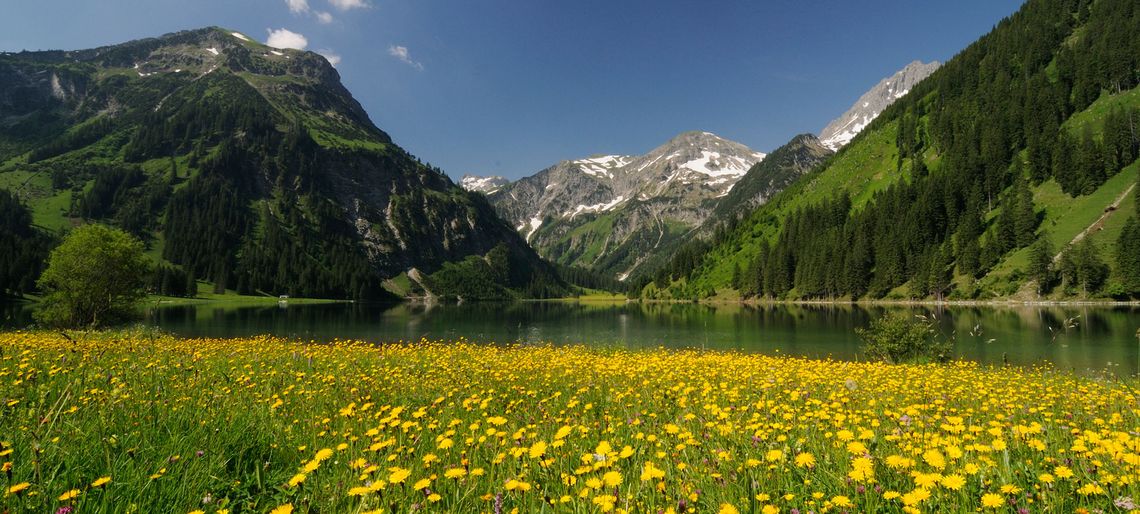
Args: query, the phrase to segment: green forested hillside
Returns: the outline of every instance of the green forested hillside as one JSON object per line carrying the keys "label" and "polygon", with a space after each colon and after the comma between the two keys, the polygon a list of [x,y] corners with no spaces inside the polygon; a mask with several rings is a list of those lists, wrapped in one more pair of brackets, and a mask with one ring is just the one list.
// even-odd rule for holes
{"label": "green forested hillside", "polygon": [[507,255],[509,283],[472,279],[465,289],[527,295],[556,294],[563,288],[556,276],[480,196],[467,193],[451,182],[442,171],[411,157],[376,126],[340,82],[336,71],[320,54],[270,48],[225,29],[207,28],[90,50],[0,54],[0,188],[12,191],[30,210],[32,220],[44,233],[57,233],[79,224],[94,221],[116,225],[143,239],[169,279],[157,278],[160,292],[184,291],[193,278],[212,282],[216,290],[315,297],[368,299],[387,296],[381,282],[414,268],[428,275],[469,257],[482,258],[496,248]]}
{"label": "green forested hillside", "polygon": [[[1126,296],[1140,293],[1128,271],[1117,259],[1120,237],[1110,241],[1109,233],[1122,233],[1128,213],[1112,206],[1136,181],[1140,116],[1140,7],[1128,0],[1031,0],[889,108],[825,166],[796,183],[741,222],[722,231],[698,256],[678,251],[678,259],[658,272],[645,294],[665,297],[762,296],[785,298],[989,298],[1025,295],[1040,284],[1039,292],[1053,296]],[[1047,240],[1058,258],[1044,270],[1030,266],[1029,247],[1041,238]],[[1062,252],[1069,243],[1097,220],[1080,251]],[[1104,278],[1096,281],[1100,263],[1107,267]],[[1077,254],[1088,258],[1072,264]]]}

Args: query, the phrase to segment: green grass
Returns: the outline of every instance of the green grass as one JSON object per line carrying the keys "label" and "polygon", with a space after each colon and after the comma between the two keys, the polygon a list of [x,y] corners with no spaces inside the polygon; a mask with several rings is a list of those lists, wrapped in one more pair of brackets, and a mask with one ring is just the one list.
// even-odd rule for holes
{"label": "green grass", "polygon": [[[1059,185],[1052,179],[1034,188],[1034,202],[1044,215],[1037,233],[1047,232],[1055,251],[1059,252],[1077,235],[1100,218],[1108,205],[1136,181],[1136,174],[1140,169],[1139,160],[1112,177],[1092,194],[1073,198],[1062,192]],[[1028,267],[1029,248],[1012,251],[990,271],[978,284],[985,291],[1010,291],[1011,285],[1007,283],[1017,270],[1025,271]],[[1106,222],[1105,229],[1118,236],[1123,223],[1133,209],[1131,196],[1121,204],[1121,208],[1110,216]],[[1094,235],[1094,241],[1099,242],[1105,261],[1111,261],[1116,239],[1108,239],[1104,234]]]}
{"label": "green grass", "polygon": [[[847,146],[827,163],[826,169],[812,177],[798,181],[767,204],[754,211],[742,224],[743,228],[731,241],[712,250],[706,257],[706,264],[693,279],[692,285],[698,289],[720,290],[728,286],[735,266],[746,267],[747,263],[755,259],[760,241],[774,239],[784,219],[799,208],[817,204],[842,192],[851,194],[853,208],[857,209],[864,205],[879,191],[904,178],[906,174],[897,170],[898,153],[895,138],[898,122],[890,122],[873,131],[862,134],[858,141]],[[938,160],[936,155],[926,155],[927,164]]]}
{"label": "green grass", "polygon": [[[280,300],[278,296],[262,295],[241,295],[231,291],[221,294],[211,292],[212,284],[199,281],[199,294],[195,298],[174,297],[151,295],[144,300],[143,305],[148,306],[173,306],[206,304],[223,306],[270,305],[277,305]],[[287,298],[287,303],[291,305],[325,304],[332,303],[342,303],[346,300],[303,298],[292,298]]]}
{"label": "green grass", "polygon": [[52,190],[51,180],[46,173],[35,173],[23,170],[0,172],[0,188],[8,189],[17,193],[28,206],[32,212],[34,224],[51,232],[58,232],[71,227],[72,223],[67,214],[71,205],[71,190],[57,191]]}
{"label": "green grass", "polygon": [[1062,126],[1076,136],[1082,134],[1087,126],[1098,139],[1102,137],[1104,122],[1107,115],[1114,110],[1124,108],[1135,108],[1140,106],[1140,86],[1118,94],[1110,94],[1105,92],[1091,105],[1083,111],[1073,115]]}
{"label": "green grass", "polygon": [[[581,217],[595,216],[593,219],[572,229],[553,243],[543,245],[549,247],[565,245],[573,251],[564,252],[557,259],[560,264],[567,265],[577,265],[589,267],[600,257],[608,239],[612,233],[615,217],[615,213],[607,213],[599,215],[582,214]],[[545,228],[553,228],[554,224],[544,225],[539,229],[539,233]],[[541,234],[537,233],[530,239],[534,240]]]}
{"label": "green grass", "polygon": [[412,282],[405,272],[402,272],[396,276],[384,281],[383,286],[385,289],[399,297],[405,297],[412,293],[416,287]]}
{"label": "green grass", "polygon": [[1135,187],[1111,216],[1106,219],[1101,229],[1091,233],[1088,237],[1101,248],[1106,261],[1115,266],[1115,246],[1128,218],[1136,215],[1135,203],[1134,199],[1139,192]]}
{"label": "green grass", "polygon": [[578,301],[587,302],[617,302],[624,303],[629,299],[626,295],[622,294],[586,288],[578,288],[578,292],[575,296],[571,296],[555,299],[555,301],[574,302]]}
{"label": "green grass", "polygon": [[69,505],[81,513],[227,511],[234,514],[265,513],[286,504],[294,514],[386,512],[663,512],[684,503],[688,512],[792,512],[902,512],[905,503],[929,512],[979,512],[987,502],[1008,513],[1023,508],[1044,512],[1115,511],[1115,499],[1140,496],[1140,486],[1128,478],[1138,473],[1134,379],[1098,380],[1046,367],[987,367],[965,362],[942,365],[894,365],[697,350],[628,350],[617,347],[477,345],[461,340],[382,345],[335,341],[313,345],[264,336],[236,339],[183,339],[145,330],[130,332],[0,332],[0,458],[11,463],[0,477],[0,508],[5,512],[52,512]]}

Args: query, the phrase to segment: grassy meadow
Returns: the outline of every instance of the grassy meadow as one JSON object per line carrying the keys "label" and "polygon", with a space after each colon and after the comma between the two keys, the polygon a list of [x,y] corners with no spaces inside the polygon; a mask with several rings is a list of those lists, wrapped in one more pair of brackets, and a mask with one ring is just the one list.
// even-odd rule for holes
{"label": "grassy meadow", "polygon": [[0,335],[0,512],[297,512],[711,512],[1125,512],[1140,500],[1140,423],[1134,382],[1084,377],[1048,368],[992,368],[962,362],[945,365],[891,365],[724,352],[476,344],[464,341],[426,341],[375,346],[356,342],[301,342],[272,338],[186,340],[150,332],[75,333],[10,332]]}

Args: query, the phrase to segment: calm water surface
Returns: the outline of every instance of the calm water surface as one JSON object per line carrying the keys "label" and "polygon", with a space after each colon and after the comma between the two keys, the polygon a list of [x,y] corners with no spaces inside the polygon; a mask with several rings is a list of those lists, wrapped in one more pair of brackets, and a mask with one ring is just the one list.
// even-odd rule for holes
{"label": "calm water surface", "polygon": [[[891,309],[937,316],[944,332],[955,339],[957,356],[986,363],[1032,364],[1046,361],[1064,369],[1107,370],[1116,374],[1135,374],[1140,364],[1140,309],[1133,307],[965,307],[927,308],[836,306],[766,306],[614,303],[520,302],[430,306],[419,304],[380,305],[340,304],[240,307],[209,305],[156,308],[147,313],[146,323],[179,335],[220,337],[270,334],[308,340],[356,339],[377,342],[404,340],[465,338],[477,342],[574,343],[634,347],[698,347],[845,359],[859,358],[856,330]],[[32,322],[26,305],[0,305],[0,327],[25,327]]]}

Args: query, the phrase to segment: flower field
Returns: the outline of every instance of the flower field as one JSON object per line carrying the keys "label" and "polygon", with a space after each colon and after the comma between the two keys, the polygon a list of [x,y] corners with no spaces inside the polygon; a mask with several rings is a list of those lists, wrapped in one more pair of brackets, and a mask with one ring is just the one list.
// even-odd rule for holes
{"label": "flower field", "polygon": [[44,333],[0,333],[0,512],[294,512],[764,512],[1126,512],[1140,499],[1140,429],[1135,382],[1096,380],[1046,368],[989,368],[971,364],[899,366],[720,352],[569,347],[479,345],[458,340],[377,346],[348,342],[313,344],[270,338],[186,340],[164,335],[118,332],[73,337]]}

